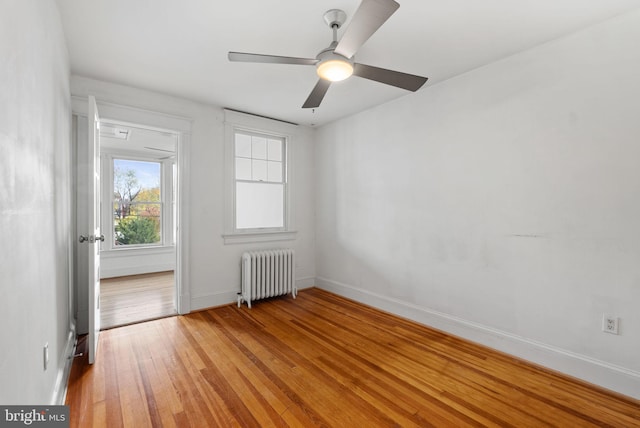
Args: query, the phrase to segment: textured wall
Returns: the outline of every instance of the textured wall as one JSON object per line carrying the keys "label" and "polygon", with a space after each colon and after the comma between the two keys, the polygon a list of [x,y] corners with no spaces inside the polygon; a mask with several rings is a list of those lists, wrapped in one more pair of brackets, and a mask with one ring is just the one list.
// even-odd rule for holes
{"label": "textured wall", "polygon": [[[0,386],[0,404],[47,404],[52,401],[56,382],[66,362],[65,349],[69,335],[69,281],[71,225],[71,178],[69,70],[67,50],[57,9],[53,1],[27,0],[9,0],[0,3],[0,233],[2,243],[0,254]],[[43,345],[49,344],[50,363],[46,372],[43,366]]]}

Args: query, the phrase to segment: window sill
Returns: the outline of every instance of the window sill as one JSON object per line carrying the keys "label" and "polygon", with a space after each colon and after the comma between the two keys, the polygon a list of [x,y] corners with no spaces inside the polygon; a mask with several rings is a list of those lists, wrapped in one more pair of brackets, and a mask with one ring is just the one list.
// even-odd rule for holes
{"label": "window sill", "polygon": [[234,244],[239,244],[263,242],[282,241],[295,240],[297,235],[297,231],[279,231],[277,232],[268,232],[246,233],[226,234],[222,235],[225,245]]}

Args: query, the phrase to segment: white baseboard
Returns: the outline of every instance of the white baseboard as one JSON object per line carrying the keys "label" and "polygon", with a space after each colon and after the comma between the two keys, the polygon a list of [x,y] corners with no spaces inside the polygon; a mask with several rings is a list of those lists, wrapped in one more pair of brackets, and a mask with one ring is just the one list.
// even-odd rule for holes
{"label": "white baseboard", "polygon": [[221,306],[237,302],[237,294],[239,290],[231,290],[207,295],[199,296],[193,296],[191,299],[191,305],[190,307],[191,311],[195,311],[209,308],[214,307]]}
{"label": "white baseboard", "polygon": [[[227,291],[201,296],[194,296],[191,300],[191,310],[198,310],[225,305],[237,302],[237,293],[240,292],[240,287],[236,290]],[[296,278],[296,286],[299,290],[313,287],[315,283],[315,277]]]}
{"label": "white baseboard", "polygon": [[179,298],[179,299],[177,303],[178,307],[177,310],[180,315],[188,314],[191,310],[192,306],[192,302],[191,297],[189,292],[185,292],[183,286],[183,292]]}
{"label": "white baseboard", "polygon": [[306,277],[302,278],[297,278],[296,281],[296,286],[298,290],[314,287],[315,283],[315,277]]}
{"label": "white baseboard", "polygon": [[640,373],[629,369],[611,364],[586,356],[525,338],[506,332],[435,311],[410,303],[318,276],[315,283],[317,287],[437,329],[468,340],[472,341],[577,378],[636,399],[640,399]]}
{"label": "white baseboard", "polygon": [[51,405],[63,405],[66,399],[68,381],[74,357],[76,340],[75,329],[72,327],[69,331],[66,344],[62,354],[61,354],[57,370],[56,383],[55,381],[54,389],[51,400]]}

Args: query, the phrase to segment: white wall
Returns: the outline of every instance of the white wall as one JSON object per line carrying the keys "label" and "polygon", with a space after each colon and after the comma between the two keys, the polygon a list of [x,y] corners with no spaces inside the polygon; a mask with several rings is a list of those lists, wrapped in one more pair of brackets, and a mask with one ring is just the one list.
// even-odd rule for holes
{"label": "white wall", "polygon": [[[67,355],[71,351],[69,284],[70,280],[71,200],[70,196],[71,170],[69,73],[68,56],[58,12],[54,2],[37,0],[8,0],[0,3],[0,233],[3,244],[0,252],[0,404],[48,404],[60,399],[60,388]],[[49,344],[50,361],[46,372],[43,366],[43,345]]]}
{"label": "white wall", "polygon": [[314,152],[312,144],[312,131],[301,126],[291,149],[296,172],[294,187],[294,194],[297,240],[270,243],[225,245],[223,241],[224,227],[224,110],[219,107],[206,105],[157,93],[76,76],[71,76],[71,94],[84,98],[89,94],[95,95],[99,103],[112,103],[191,119],[191,133],[188,144],[190,192],[188,196],[189,251],[188,285],[190,292],[190,306],[193,310],[235,302],[240,288],[240,260],[242,252],[251,249],[288,247],[296,250],[298,287],[312,286],[315,275],[314,200]]}
{"label": "white wall", "polygon": [[101,255],[100,274],[101,278],[111,278],[132,275],[171,271],[176,269],[176,253],[174,245],[165,247],[144,249],[129,249],[114,251],[101,251]]}
{"label": "white wall", "polygon": [[[513,56],[352,117],[325,126],[318,130],[316,151],[317,285],[513,353],[640,399],[640,119],[640,10],[573,35]],[[604,312],[620,317],[620,336],[600,331]]]}

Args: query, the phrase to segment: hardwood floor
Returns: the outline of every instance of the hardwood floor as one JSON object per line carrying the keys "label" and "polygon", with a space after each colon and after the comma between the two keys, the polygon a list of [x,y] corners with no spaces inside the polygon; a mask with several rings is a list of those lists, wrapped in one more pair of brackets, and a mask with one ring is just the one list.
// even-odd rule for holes
{"label": "hardwood floor", "polygon": [[105,329],[177,314],[176,313],[174,301],[175,288],[174,271],[162,272],[105,279],[101,279],[101,328]]}
{"label": "hardwood floor", "polygon": [[221,426],[259,427],[264,426],[316,426],[361,427],[394,426],[446,427],[483,426],[640,427],[640,402],[608,392],[406,320],[373,309],[315,288],[301,291],[295,301],[290,297],[256,302],[252,309],[229,306],[108,330],[101,334],[96,365],[88,367],[86,355],[74,361],[67,395],[72,427]]}

